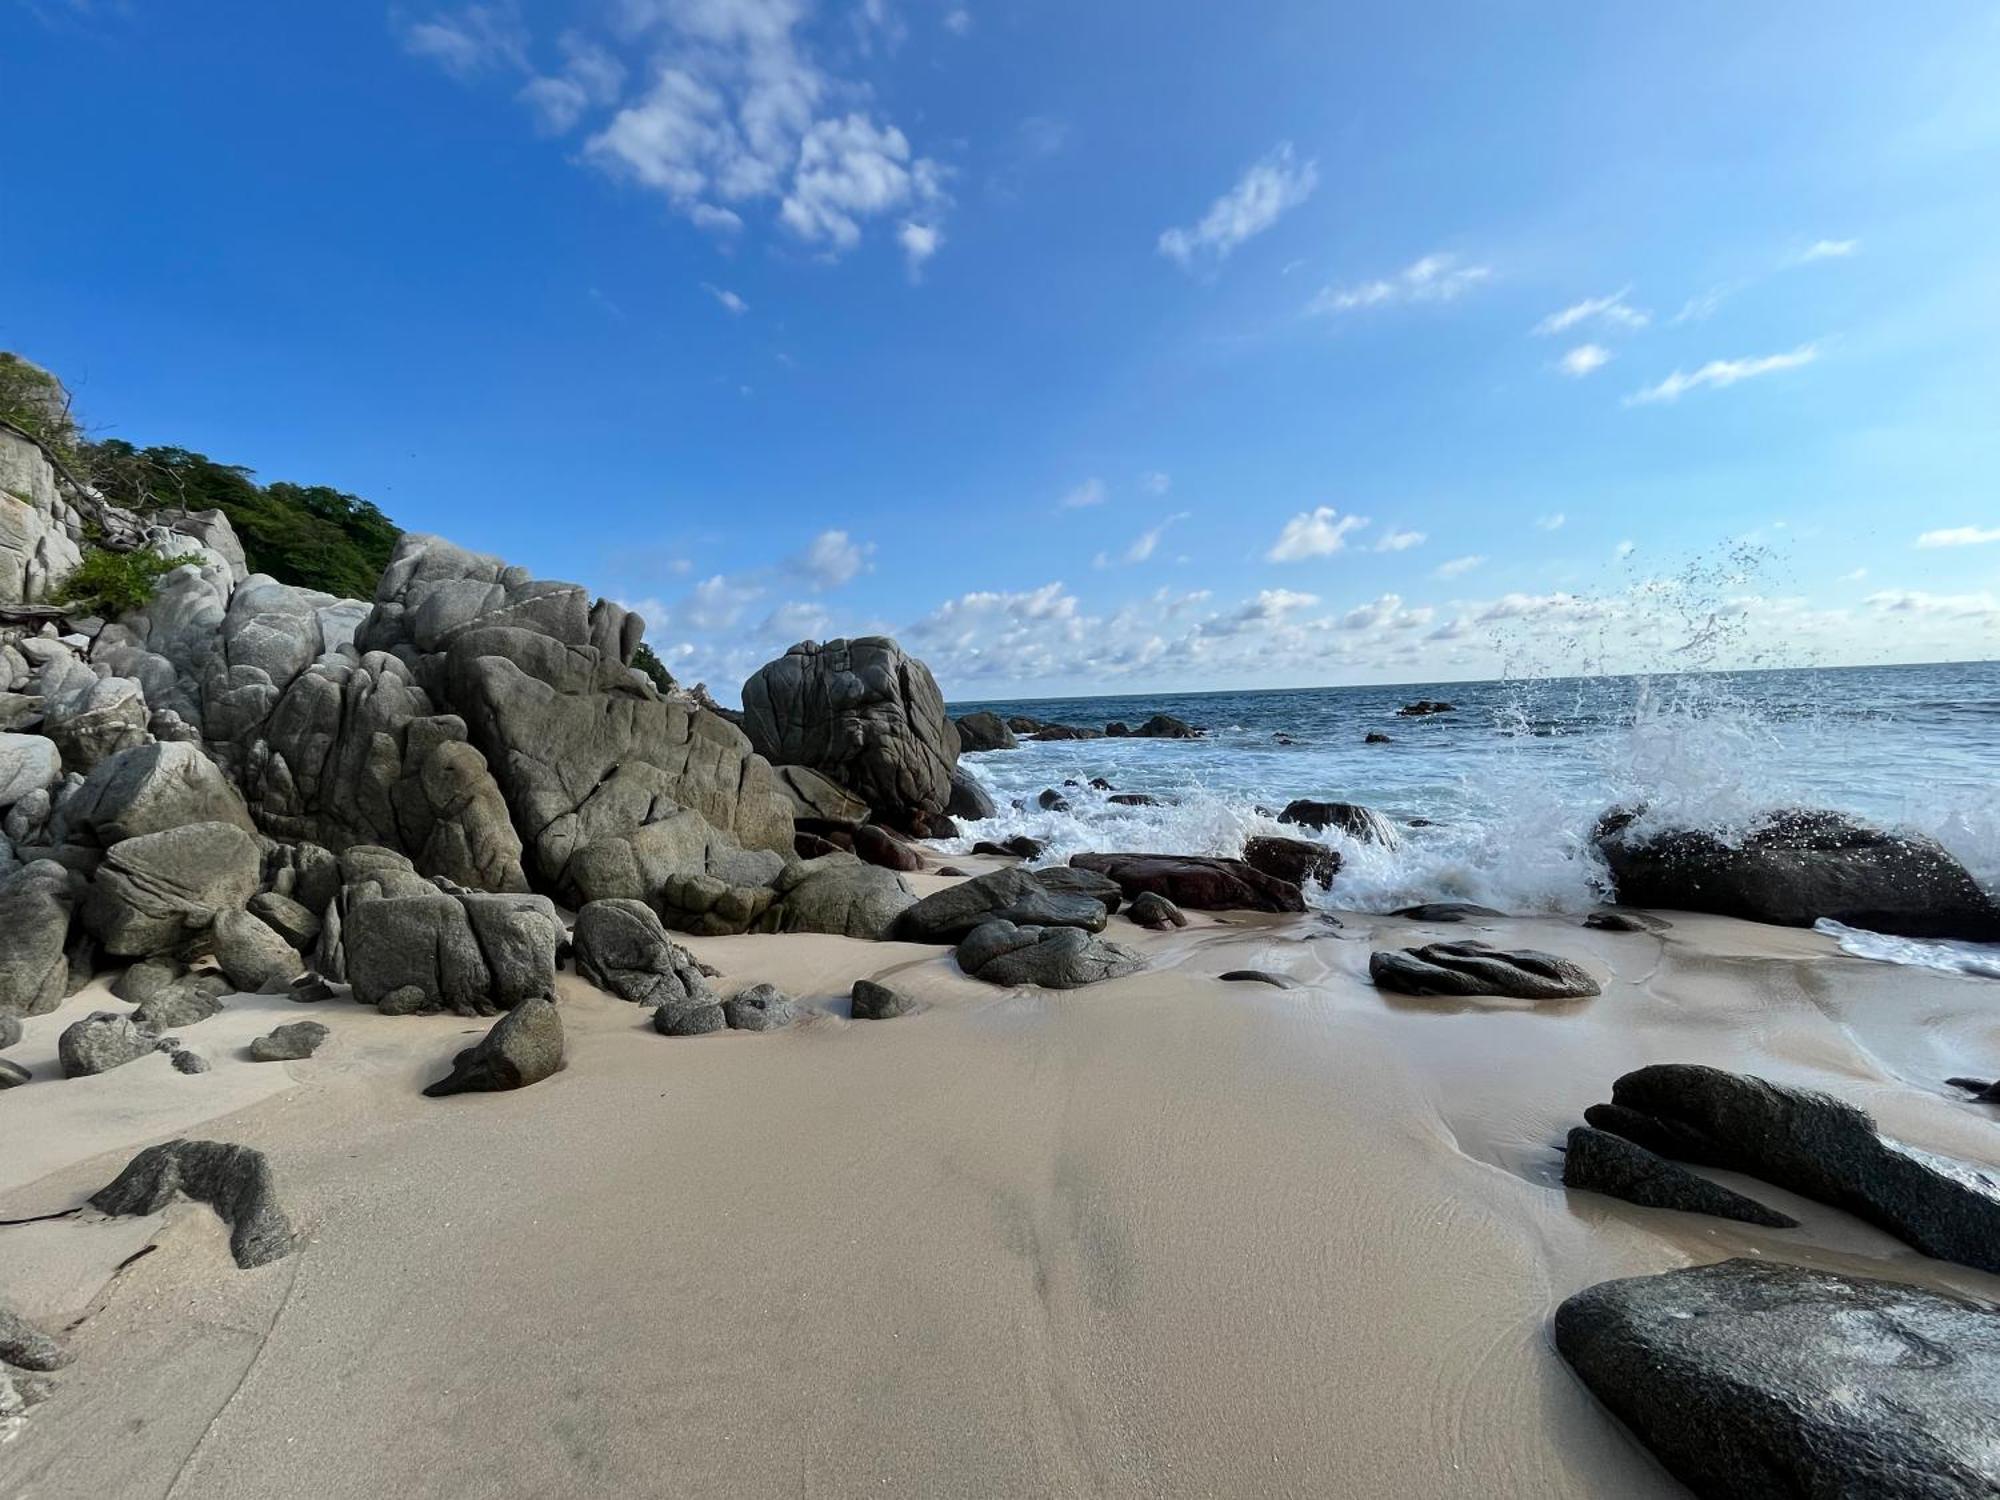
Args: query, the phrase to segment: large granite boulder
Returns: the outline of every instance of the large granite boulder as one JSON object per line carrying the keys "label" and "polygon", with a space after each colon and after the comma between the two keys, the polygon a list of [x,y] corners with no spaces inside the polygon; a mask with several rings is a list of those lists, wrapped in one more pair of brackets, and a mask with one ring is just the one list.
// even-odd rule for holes
{"label": "large granite boulder", "polygon": [[1331,828],[1362,842],[1376,843],[1392,849],[1399,845],[1400,840],[1392,824],[1379,813],[1365,806],[1348,802],[1295,799],[1277,817],[1279,822],[1319,831]]}
{"label": "large granite boulder", "polygon": [[1933,1256],[2000,1273],[2000,1185],[1988,1174],[1882,1138],[1868,1113],[1830,1096],[1693,1064],[1661,1064],[1626,1073],[1614,1084],[1612,1100],[1585,1111],[1588,1123],[1674,1160],[1755,1176],[1793,1192],[1845,1210]]}
{"label": "large granite boulder", "polygon": [[34,603],[49,599],[82,558],[77,538],[81,530],[80,521],[59,495],[55,473],[37,445],[12,433],[0,432],[0,603]]}
{"label": "large granite boulder", "polygon": [[549,898],[523,894],[434,892],[355,899],[351,892],[341,918],[341,962],[356,999],[396,1014],[444,1009],[462,1015],[491,1015],[554,992],[555,954],[564,932]]}
{"label": "large granite boulder", "polygon": [[252,833],[256,828],[240,794],[215,763],[195,744],[154,742],[121,751],[99,762],[55,813],[55,842],[89,844],[107,848],[124,840],[195,823],[227,823]]}
{"label": "large granite boulder", "polygon": [[1090,895],[1053,888],[1037,878],[1037,873],[1017,868],[1007,868],[965,880],[924,897],[903,913],[896,934],[905,941],[953,945],[976,929],[996,921],[1038,928],[1070,927],[1093,933],[1103,931],[1109,914],[1104,902]]}
{"label": "large granite boulder", "polygon": [[1186,910],[1252,910],[1282,913],[1304,912],[1304,898],[1296,885],[1263,872],[1240,860],[1196,856],[1121,853],[1087,854],[1073,855],[1070,865],[1110,877],[1130,898],[1146,890],[1160,894]]}
{"label": "large granite boulder", "polygon": [[564,1030],[556,1005],[546,998],[525,1000],[500,1019],[478,1043],[455,1054],[448,1075],[424,1089],[425,1096],[440,1097],[467,1092],[503,1091],[526,1087],[555,1074],[564,1064]]}
{"label": "large granite boulder", "polygon": [[957,730],[945,713],[943,699],[929,670],[886,636],[800,643],[753,675],[743,688],[744,725],[756,750],[776,765],[804,765],[820,771],[868,803],[878,819],[911,828],[926,814],[942,814],[951,797],[950,773],[961,750]]}
{"label": "large granite boulder", "polygon": [[1491,996],[1539,1002],[1593,997],[1601,993],[1597,981],[1579,964],[1559,956],[1534,950],[1498,950],[1474,941],[1432,944],[1410,949],[1376,951],[1370,957],[1370,977],[1379,989],[1416,996]]}
{"label": "large granite boulder", "polygon": [[1929,837],[1881,830],[1830,811],[1792,810],[1775,814],[1737,838],[1696,830],[1652,831],[1635,813],[1609,813],[1598,825],[1596,843],[1610,870],[1620,904],[1709,912],[1779,925],[1809,926],[1822,917],[1874,931],[1913,937],[2000,941],[2000,910],[1955,857]]}
{"label": "large granite boulder", "polygon": [[1034,985],[1046,988],[1070,989],[1134,973],[1147,967],[1143,956],[1131,948],[1096,937],[1082,928],[1021,926],[1006,920],[994,920],[974,930],[958,944],[955,955],[963,972],[985,982],[1006,986]]}
{"label": "large granite boulder", "polygon": [[251,993],[279,993],[307,967],[300,953],[279,932],[249,910],[231,910],[218,913],[213,924],[212,944],[217,962],[235,990]]}
{"label": "large granite boulder", "polygon": [[869,940],[890,938],[904,914],[918,903],[907,881],[897,872],[864,863],[851,854],[837,852],[787,866],[773,884],[774,903],[760,920],[760,930],[783,932],[816,932]]}
{"label": "large granite boulder", "polygon": [[1242,857],[1244,862],[1260,872],[1301,888],[1309,884],[1328,887],[1341,868],[1342,858],[1340,853],[1326,845],[1307,840],[1280,836],[1255,836],[1246,840]]}
{"label": "large granite boulder", "polygon": [[990,710],[980,710],[960,717],[956,722],[962,752],[980,752],[1000,750],[1012,750],[1018,748],[1018,740],[1006,721]]}
{"label": "large granite boulder", "polygon": [[773,766],[774,783],[779,791],[793,806],[795,823],[811,819],[855,825],[866,822],[872,814],[868,804],[828,777],[806,765]]}
{"label": "large granite boulder", "polygon": [[666,1006],[678,1012],[720,1005],[698,960],[670,939],[656,914],[640,901],[625,899],[609,899],[590,902],[579,911],[571,938],[578,975],[625,1000],[655,1008]]}
{"label": "large granite boulder", "polygon": [[69,991],[68,939],[77,881],[69,870],[53,860],[38,860],[23,866],[0,882],[0,1016],[35,1016],[54,1010]]}
{"label": "large granite boulder", "polygon": [[32,793],[57,785],[62,780],[63,770],[60,754],[54,742],[40,734],[0,733],[0,810],[5,810]]}
{"label": "large granite boulder", "polygon": [[1858,1496],[1929,1500],[1994,1496],[2000,1484],[2000,1313],[1989,1305],[1908,1284],[1738,1259],[1599,1284],[1567,1298],[1554,1317],[1555,1346],[1592,1391],[1697,1496],[1747,1500]]}
{"label": "large granite boulder", "polygon": [[231,822],[199,822],[121,841],[108,852],[94,879],[82,912],[86,927],[108,954],[124,957],[146,957],[177,950],[190,940],[207,934],[219,912],[243,908],[260,887],[262,852],[256,837]]}

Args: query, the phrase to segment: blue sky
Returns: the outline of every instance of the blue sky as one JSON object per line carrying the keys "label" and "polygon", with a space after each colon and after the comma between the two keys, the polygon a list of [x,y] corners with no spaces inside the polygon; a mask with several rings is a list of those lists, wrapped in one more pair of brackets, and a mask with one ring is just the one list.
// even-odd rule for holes
{"label": "blue sky", "polygon": [[1,0],[0,80],[24,146],[7,157],[0,340],[66,375],[93,426],[367,494],[396,519],[642,606],[669,664],[731,698],[746,673],[797,638],[887,629],[930,661],[953,696],[1413,680],[1716,660],[1915,660],[2000,654],[2000,11],[1962,4],[1069,4],[968,0],[527,0],[470,5]]}

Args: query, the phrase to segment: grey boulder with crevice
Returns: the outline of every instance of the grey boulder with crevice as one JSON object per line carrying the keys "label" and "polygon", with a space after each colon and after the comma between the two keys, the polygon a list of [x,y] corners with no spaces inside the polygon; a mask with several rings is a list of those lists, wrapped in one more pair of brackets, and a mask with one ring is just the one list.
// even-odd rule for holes
{"label": "grey boulder with crevice", "polygon": [[958,944],[955,955],[962,970],[972,977],[997,985],[1071,989],[1135,973],[1147,967],[1143,956],[1130,948],[1097,937],[1082,928],[1023,926],[997,919],[977,928]]}
{"label": "grey boulder with crevice", "polygon": [[171,951],[208,932],[220,912],[242,908],[259,888],[263,854],[256,837],[230,822],[201,822],[124,840],[109,851],[97,872],[83,908],[84,924],[110,955],[143,958]]}

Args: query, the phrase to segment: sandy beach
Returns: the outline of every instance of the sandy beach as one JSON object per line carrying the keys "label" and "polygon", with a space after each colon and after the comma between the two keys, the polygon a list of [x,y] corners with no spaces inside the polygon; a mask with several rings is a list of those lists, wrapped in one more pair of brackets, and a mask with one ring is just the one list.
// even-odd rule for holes
{"label": "sandy beach", "polygon": [[[15,1055],[46,1081],[0,1095],[0,1298],[70,1334],[77,1361],[0,1449],[0,1490],[23,1497],[593,1493],[703,1495],[1672,1495],[1682,1491],[1579,1384],[1549,1346],[1553,1307],[1594,1281],[1746,1254],[1892,1276],[1995,1298],[2000,1279],[1928,1259],[1850,1217],[1760,1184],[1736,1183],[1804,1222],[1788,1232],[1646,1209],[1562,1188],[1557,1143],[1619,1073],[1652,1061],[1701,1061],[1838,1093],[1912,1144],[1979,1163],[1993,1159],[1990,1112],[1946,1096],[1940,1080],[2000,1053],[1990,982],[1852,959],[1819,935],[1683,914],[1664,936],[1592,932],[1569,918],[1510,918],[1451,928],[1366,916],[1191,915],[1186,930],[1153,935],[1114,918],[1112,934],[1147,951],[1150,971],[1071,993],[999,990],[960,975],[948,949],[801,935],[692,940],[724,990],[770,980],[816,1008],[787,1032],[665,1039],[636,1008],[563,975],[567,1070],[526,1091],[428,1100],[418,1092],[483,1023],[244,995],[188,1036],[216,1066],[185,1078],[158,1055],[85,1081],[52,1079],[55,1036],[98,1001],[89,991],[31,1022]],[[237,1271],[213,1213],[185,1202],[154,1218],[63,1217],[145,1144],[183,1133],[265,1150],[305,1248],[260,1270]],[[1573,956],[1604,982],[1600,999],[1538,1008],[1392,997],[1367,982],[1371,947],[1466,935]],[[241,1046],[274,1022],[309,1015],[334,1029],[331,1043],[302,1063],[249,1063]],[[924,1008],[890,1024],[849,1020],[844,992],[861,975],[890,979]],[[1288,977],[1286,990],[1214,977],[1246,966]]]}

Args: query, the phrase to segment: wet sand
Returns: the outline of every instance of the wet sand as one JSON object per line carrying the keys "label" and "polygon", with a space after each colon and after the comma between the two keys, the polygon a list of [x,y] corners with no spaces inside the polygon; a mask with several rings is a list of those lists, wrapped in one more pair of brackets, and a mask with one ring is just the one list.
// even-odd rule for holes
{"label": "wet sand", "polygon": [[[1943,1091],[1944,1076],[2000,1067],[2000,986],[1849,958],[1822,936],[1686,915],[1663,937],[1599,933],[1553,917],[1438,927],[1373,917],[1192,916],[1188,930],[1152,935],[1114,918],[1112,935],[1149,950],[1151,972],[1066,994],[999,991],[958,974],[947,949],[804,936],[692,940],[729,989],[768,979],[819,1008],[789,1032],[663,1039],[640,1010],[565,977],[566,1072],[513,1095],[418,1096],[480,1023],[245,997],[183,1036],[217,1065],[191,1078],[153,1057],[91,1081],[50,1082],[54,1038],[92,999],[35,1021],[15,1052],[40,1081],[0,1096],[0,1220],[71,1208],[150,1141],[185,1132],[262,1147],[307,1244],[296,1257],[241,1273],[208,1209],[183,1204],[152,1220],[73,1218],[0,1228],[0,1296],[73,1331],[76,1361],[0,1452],[0,1494],[30,1496],[961,1495],[1650,1496],[1682,1493],[1570,1377],[1549,1346],[1548,1317],[1569,1292],[1607,1278],[1748,1253],[1863,1270],[2000,1298],[2000,1280],[1928,1259],[1848,1217],[1756,1183],[1734,1183],[1806,1222],[1786,1232],[1648,1210],[1561,1189],[1556,1142],[1622,1071],[1653,1061],[1703,1061],[1837,1092],[1917,1146],[1991,1164],[2000,1119]],[[1452,937],[1545,947],[1582,960],[1606,983],[1599,1000],[1526,1009],[1389,998],[1365,980],[1370,947]],[[240,1046],[279,1020],[310,1016],[335,1030],[321,1054],[297,1064],[249,1064]],[[840,997],[861,974],[888,979],[926,1007],[892,1023],[851,1022]],[[1295,990],[1216,980],[1237,967],[1287,974]]]}

